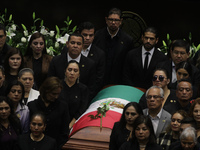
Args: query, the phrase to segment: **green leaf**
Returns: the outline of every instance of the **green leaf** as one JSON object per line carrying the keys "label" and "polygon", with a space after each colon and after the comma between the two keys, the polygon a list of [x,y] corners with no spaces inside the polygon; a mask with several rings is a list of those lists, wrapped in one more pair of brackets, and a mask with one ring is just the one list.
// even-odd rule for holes
{"label": "green leaf", "polygon": [[167,36],[167,41],[170,40],[170,37],[168,33]]}
{"label": "green leaf", "polygon": [[192,39],[192,35],[190,31],[189,33],[189,41],[193,40]]}
{"label": "green leaf", "polygon": [[76,32],[75,31],[77,27],[76,25],[72,30],[72,32]]}
{"label": "green leaf", "polygon": [[35,12],[34,11],[32,16],[34,21],[35,19]]}
{"label": "green leaf", "polygon": [[5,8],[5,14],[7,14],[7,8]]}
{"label": "green leaf", "polygon": [[12,13],[9,18],[9,22],[13,21],[12,20]]}
{"label": "green leaf", "polygon": [[71,19],[68,24],[69,25],[71,25],[72,21]]}
{"label": "green leaf", "polygon": [[57,40],[60,36],[60,30],[58,26],[56,24],[56,30],[57,32],[55,37]]}
{"label": "green leaf", "polygon": [[68,15],[67,17],[67,22],[69,22],[69,18],[70,19]]}
{"label": "green leaf", "polygon": [[42,27],[44,22],[42,19],[40,25]]}
{"label": "green leaf", "polygon": [[162,42],[164,47],[165,46],[166,48],[167,45],[164,40]]}
{"label": "green leaf", "polygon": [[23,29],[26,31],[27,30],[25,25],[23,24],[21,24]]}
{"label": "green leaf", "polygon": [[200,43],[197,47],[197,51],[199,51],[200,49]]}

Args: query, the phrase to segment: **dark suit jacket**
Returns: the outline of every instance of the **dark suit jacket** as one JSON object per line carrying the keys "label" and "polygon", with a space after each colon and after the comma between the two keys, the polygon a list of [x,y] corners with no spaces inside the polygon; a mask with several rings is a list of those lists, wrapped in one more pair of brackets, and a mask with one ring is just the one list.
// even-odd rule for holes
{"label": "dark suit jacket", "polygon": [[121,84],[122,82],[122,74],[123,66],[126,55],[129,50],[133,49],[133,39],[128,35],[126,33],[119,29],[119,30],[116,36],[112,39],[109,33],[108,32],[106,27],[96,32],[95,37],[93,43],[104,51],[106,55],[106,66],[105,81],[105,85],[108,84]]}
{"label": "dark suit jacket", "polygon": [[[95,68],[95,62],[92,60],[82,55],[81,56],[80,62],[79,64],[80,72],[80,76],[79,78],[80,82],[86,85],[87,85],[90,90],[93,90],[95,86],[96,73]],[[64,79],[65,75],[65,71],[68,63],[67,57],[67,53],[64,53],[60,55],[53,58],[51,62],[49,67],[48,76],[55,76],[61,79],[61,80]]]}
{"label": "dark suit jacket", "polygon": [[[165,131],[166,127],[168,127],[169,123],[170,125],[171,119],[171,114],[166,111],[163,109],[162,108],[162,113],[160,118],[159,121],[156,133],[155,134],[158,139],[160,133],[163,131]],[[147,116],[148,108],[147,108],[143,110],[143,114],[146,116]]]}
{"label": "dark suit jacket", "polygon": [[95,63],[96,71],[96,92],[100,91],[103,85],[103,83],[105,72],[106,61],[105,58],[105,52],[99,48],[94,44],[92,44],[88,55],[88,58],[92,59]]}
{"label": "dark suit jacket", "polygon": [[146,75],[144,72],[142,60],[142,46],[140,47],[135,49],[128,52],[125,62],[124,67],[123,76],[123,80],[124,84],[136,87],[147,89],[152,85],[152,79],[153,73],[156,68],[157,64],[163,61],[167,60],[167,57],[161,52],[156,49],[155,49],[147,70]]}

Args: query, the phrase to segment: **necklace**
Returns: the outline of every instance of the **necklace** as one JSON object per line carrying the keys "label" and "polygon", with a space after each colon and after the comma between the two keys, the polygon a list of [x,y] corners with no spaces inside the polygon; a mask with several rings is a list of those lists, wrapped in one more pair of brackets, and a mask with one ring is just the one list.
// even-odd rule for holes
{"label": "necklace", "polygon": [[35,138],[33,136],[31,132],[30,137],[33,141],[34,141],[38,142],[42,140],[44,138],[44,134],[42,134],[41,138],[37,139],[33,139]]}

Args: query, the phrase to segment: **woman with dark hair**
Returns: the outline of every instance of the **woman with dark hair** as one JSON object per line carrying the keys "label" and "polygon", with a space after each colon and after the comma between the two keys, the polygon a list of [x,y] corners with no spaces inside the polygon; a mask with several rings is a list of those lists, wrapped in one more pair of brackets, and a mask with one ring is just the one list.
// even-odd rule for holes
{"label": "woman with dark hair", "polygon": [[165,131],[160,134],[158,140],[157,138],[157,143],[163,147],[163,150],[169,150],[169,146],[173,143],[179,140],[180,132],[181,121],[186,117],[188,117],[187,111],[186,113],[184,110],[179,110],[174,113],[173,113],[171,118],[171,122],[167,128],[166,131]]}
{"label": "woman with dark hair", "polygon": [[25,133],[27,133],[29,130],[29,110],[27,106],[22,102],[25,92],[23,84],[19,81],[18,80],[14,80],[14,81],[10,83],[6,89],[6,93],[5,91],[6,96],[10,99],[13,105],[13,108],[17,116],[20,120],[22,128],[22,132]]}
{"label": "woman with dark hair", "polygon": [[37,32],[33,34],[32,35],[28,44],[28,46],[25,54],[24,61],[24,66],[28,68],[31,68],[34,72],[34,79],[37,87],[39,88],[44,80],[48,77],[47,76],[49,65],[52,59],[52,56],[48,55],[47,53],[45,39],[43,35],[41,33]]}
{"label": "woman with dark hair", "polygon": [[6,85],[7,85],[14,80],[17,80],[18,78],[18,74],[19,70],[21,70],[22,69],[24,64],[23,57],[23,56],[20,50],[15,48],[11,48],[6,55],[4,65],[5,73],[5,77]]}
{"label": "woman with dark hair", "polygon": [[192,77],[192,67],[190,63],[186,61],[182,61],[184,62],[180,62],[178,65],[177,63],[176,72],[177,81],[171,84],[171,86],[170,86],[172,89],[176,89],[177,87],[177,83],[182,79],[187,79],[191,77]]}
{"label": "woman with dark hair", "polygon": [[63,145],[67,142],[68,138],[69,130],[69,112],[67,103],[65,103],[61,100],[59,96],[62,89],[62,82],[56,77],[48,77],[43,83],[40,88],[40,96],[36,99],[35,100],[28,103],[28,105],[30,112],[30,116],[39,111],[39,112],[43,112],[46,116],[47,120],[46,125],[46,130],[43,132],[47,135],[55,139],[56,139],[58,145],[60,149],[61,149]]}
{"label": "woman with dark hair", "polygon": [[[153,86],[157,86],[163,89],[164,93],[164,99],[162,105],[163,108],[170,113],[173,113],[169,111],[171,110],[169,109],[167,109],[168,104],[174,103],[175,104],[177,99],[176,95],[176,91],[172,89],[169,89],[168,86],[170,82],[169,76],[167,71],[165,69],[157,68],[154,72],[153,74],[152,81]],[[139,102],[140,106],[141,104],[142,109],[148,108],[147,107],[146,93],[144,93]]]}
{"label": "woman with dark hair", "polygon": [[52,138],[48,136],[43,133],[45,131],[46,125],[46,119],[43,113],[39,112],[38,112],[34,114],[33,114],[30,121],[30,129],[31,133],[30,134],[26,134],[19,136],[17,147],[17,149],[22,150],[33,150],[37,149],[46,150],[57,150],[56,143],[55,139]]}
{"label": "woman with dark hair", "polygon": [[147,116],[140,115],[140,116],[136,118],[134,123],[133,126],[133,139],[130,141],[126,142],[121,146],[120,150],[154,150],[162,150],[162,147],[158,145],[157,146],[156,139],[156,135],[155,137],[153,126],[150,118]]}
{"label": "woman with dark hair", "polygon": [[5,150],[13,150],[18,137],[20,133],[21,135],[21,127],[19,118],[16,115],[13,109],[13,107],[11,101],[5,97],[0,96],[0,149]]}
{"label": "woman with dark hair", "polygon": [[120,121],[115,123],[111,134],[110,139],[109,149],[111,150],[115,150],[119,149],[121,145],[125,142],[130,140],[132,138],[133,124],[135,120],[139,115],[143,115],[142,109],[141,108],[139,104],[135,102],[130,102],[124,107],[122,115]]}
{"label": "woman with dark hair", "polygon": [[63,101],[67,103],[69,107],[70,118],[70,122],[69,127],[70,128],[74,125],[75,121],[84,113],[87,108],[89,101],[89,94],[90,94],[89,90],[86,85],[83,84],[79,82],[80,71],[78,62],[74,61],[76,60],[70,60],[66,68],[65,74],[65,78],[63,82],[63,88],[60,95]]}

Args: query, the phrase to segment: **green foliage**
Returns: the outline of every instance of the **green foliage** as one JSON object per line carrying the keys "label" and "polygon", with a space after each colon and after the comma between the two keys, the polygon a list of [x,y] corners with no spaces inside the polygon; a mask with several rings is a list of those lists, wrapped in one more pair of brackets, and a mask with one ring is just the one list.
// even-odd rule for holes
{"label": "green foliage", "polygon": [[[195,46],[193,41],[192,43],[192,33],[190,32],[188,36],[190,47],[190,56],[191,60],[195,55],[197,51],[198,52],[200,49],[200,44],[198,44],[198,46]],[[169,52],[171,43],[172,43],[172,39],[171,41],[169,34],[167,34],[167,38],[166,43],[163,39],[162,43],[163,45],[159,48],[161,52],[163,52],[166,56],[168,52]]]}
{"label": "green foliage", "polygon": [[91,119],[95,119],[102,118],[102,116],[105,117],[106,116],[106,112],[109,110],[109,106],[105,104],[101,107],[98,107],[97,110],[97,114],[94,116],[95,115],[91,115],[87,116],[91,118]]}

